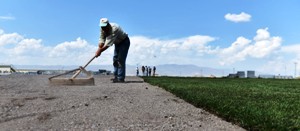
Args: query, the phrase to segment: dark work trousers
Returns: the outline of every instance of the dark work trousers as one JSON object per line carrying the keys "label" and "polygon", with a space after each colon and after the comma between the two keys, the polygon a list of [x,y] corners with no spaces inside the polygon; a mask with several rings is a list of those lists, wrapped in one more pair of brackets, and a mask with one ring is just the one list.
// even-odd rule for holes
{"label": "dark work trousers", "polygon": [[114,74],[115,78],[117,78],[119,80],[125,80],[126,72],[126,60],[128,52],[130,45],[130,40],[128,37],[126,38],[120,43],[119,44],[115,44],[114,54],[113,59],[114,65],[113,63],[114,67]]}

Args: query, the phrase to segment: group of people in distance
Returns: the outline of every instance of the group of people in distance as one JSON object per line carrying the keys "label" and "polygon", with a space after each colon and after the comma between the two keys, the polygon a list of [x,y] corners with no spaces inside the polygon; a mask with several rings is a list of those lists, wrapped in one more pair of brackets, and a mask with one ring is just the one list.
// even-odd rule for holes
{"label": "group of people in distance", "polygon": [[[141,68],[142,72],[142,76],[151,76],[155,76],[156,71],[156,67],[154,65],[152,69],[150,66],[142,66]],[[139,67],[136,67],[136,75],[139,76]],[[152,75],[151,74],[152,72]]]}

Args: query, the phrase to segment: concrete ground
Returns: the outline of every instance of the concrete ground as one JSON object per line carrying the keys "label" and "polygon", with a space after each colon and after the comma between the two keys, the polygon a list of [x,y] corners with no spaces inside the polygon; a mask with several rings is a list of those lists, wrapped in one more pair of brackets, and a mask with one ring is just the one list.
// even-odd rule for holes
{"label": "concrete ground", "polygon": [[126,83],[110,83],[111,76],[99,76],[95,77],[96,86],[54,86],[49,84],[48,76],[34,75],[11,75],[9,76],[0,76],[0,130],[102,130],[107,131],[124,130],[187,130],[191,131],[208,130],[214,131],[219,130],[225,131],[242,130],[245,129],[227,122],[217,117],[178,98],[172,94],[158,87],[150,85],[138,77],[126,77]]}

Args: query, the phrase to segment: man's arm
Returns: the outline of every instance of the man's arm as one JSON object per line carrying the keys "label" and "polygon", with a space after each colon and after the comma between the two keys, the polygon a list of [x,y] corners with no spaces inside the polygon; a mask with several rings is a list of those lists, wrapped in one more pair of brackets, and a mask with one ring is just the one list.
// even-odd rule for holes
{"label": "man's arm", "polygon": [[95,54],[95,57],[99,57],[101,54],[102,53],[101,48],[103,48],[104,44],[106,40],[105,39],[107,38],[105,38],[103,30],[101,28],[100,33],[98,48]]}
{"label": "man's arm", "polygon": [[100,49],[101,51],[101,53],[105,51],[105,50],[109,48],[109,46],[104,46]]}
{"label": "man's arm", "polygon": [[104,43],[100,43],[99,46],[98,50],[96,51],[95,56],[98,57],[100,56],[102,52],[109,48],[109,46],[104,46]]}
{"label": "man's arm", "polygon": [[99,43],[99,48],[102,48],[104,45],[104,43]]}

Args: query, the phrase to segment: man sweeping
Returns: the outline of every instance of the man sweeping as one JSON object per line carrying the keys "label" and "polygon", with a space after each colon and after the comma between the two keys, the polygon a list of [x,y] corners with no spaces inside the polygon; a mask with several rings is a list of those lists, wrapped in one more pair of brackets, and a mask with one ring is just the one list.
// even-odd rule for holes
{"label": "man sweeping", "polygon": [[114,49],[113,63],[114,69],[114,78],[112,79],[113,83],[121,83],[125,82],[126,70],[126,60],[128,52],[130,45],[130,41],[127,33],[123,31],[121,27],[118,24],[114,23],[110,23],[108,19],[106,18],[102,18],[100,19],[100,23],[101,31],[100,29],[99,47],[95,54],[96,57],[100,56],[102,52],[106,50],[111,46],[114,44],[115,48]]}

